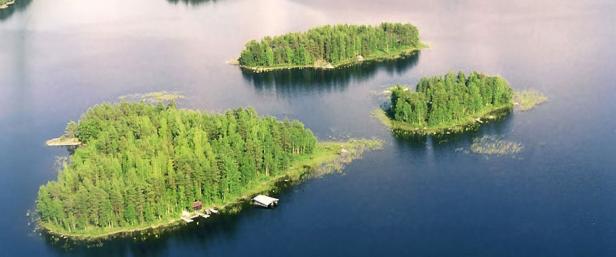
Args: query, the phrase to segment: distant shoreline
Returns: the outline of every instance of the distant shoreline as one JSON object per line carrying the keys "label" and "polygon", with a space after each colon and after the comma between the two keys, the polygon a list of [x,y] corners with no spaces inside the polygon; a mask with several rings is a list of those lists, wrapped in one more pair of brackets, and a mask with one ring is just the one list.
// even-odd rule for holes
{"label": "distant shoreline", "polygon": [[229,64],[238,65],[242,68],[257,73],[289,69],[308,69],[327,70],[364,63],[364,62],[392,60],[416,54],[421,50],[430,47],[426,44],[421,42],[420,46],[399,50],[394,52],[375,55],[368,57],[358,56],[357,58],[345,61],[334,65],[330,63],[326,62],[315,62],[315,64],[309,65],[294,65],[272,66],[253,66],[239,65],[239,61],[233,62],[228,62]]}

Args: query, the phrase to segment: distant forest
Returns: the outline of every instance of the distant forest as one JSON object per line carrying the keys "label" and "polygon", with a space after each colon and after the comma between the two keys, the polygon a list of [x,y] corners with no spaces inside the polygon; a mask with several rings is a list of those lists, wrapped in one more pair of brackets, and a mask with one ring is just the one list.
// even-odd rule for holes
{"label": "distant forest", "polygon": [[67,134],[75,136],[83,143],[71,157],[70,161],[60,172],[56,181],[52,181],[41,187],[38,194],[37,209],[42,222],[62,231],[86,231],[98,229],[144,225],[179,217],[180,211],[189,208],[194,201],[199,200],[205,204],[220,203],[239,197],[257,181],[283,173],[294,159],[314,152],[317,141],[315,136],[298,121],[279,121],[271,117],[261,117],[252,109],[237,109],[221,114],[212,114],[189,110],[178,109],[172,104],[121,103],[97,105],[86,112],[78,123],[68,123]]}
{"label": "distant forest", "polygon": [[361,58],[368,59],[382,57],[420,48],[421,44],[417,28],[411,24],[391,23],[384,23],[378,26],[354,25],[330,25],[314,28],[302,33],[289,33],[284,35],[272,37],[266,37],[259,41],[252,40],[248,42],[239,59],[239,64],[248,67],[305,66],[322,66],[326,63],[335,66],[341,64],[354,62]]}
{"label": "distant forest", "polygon": [[453,124],[479,114],[495,109],[512,106],[512,98],[513,92],[507,81],[498,76],[488,76],[475,72],[469,74],[459,73],[451,73],[441,76],[422,78],[417,85],[415,92],[403,86],[394,86],[391,91],[391,104],[388,114],[392,119],[415,127],[433,127]]}

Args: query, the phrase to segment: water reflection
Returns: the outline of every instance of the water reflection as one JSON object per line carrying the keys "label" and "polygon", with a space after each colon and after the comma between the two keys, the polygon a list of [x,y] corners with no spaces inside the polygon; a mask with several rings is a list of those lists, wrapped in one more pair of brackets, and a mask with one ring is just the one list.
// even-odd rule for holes
{"label": "water reflection", "polygon": [[253,84],[258,92],[275,92],[278,96],[289,97],[304,95],[311,92],[324,93],[335,91],[343,91],[351,82],[355,83],[367,80],[373,77],[377,72],[382,70],[391,75],[403,73],[415,66],[420,58],[420,52],[400,59],[377,62],[370,62],[332,70],[324,70],[302,69],[282,70],[270,72],[256,73],[242,68],[242,74],[245,80]]}
{"label": "water reflection", "polygon": [[233,238],[239,228],[238,224],[244,219],[248,219],[262,211],[268,210],[255,209],[245,204],[242,206],[243,210],[237,214],[228,214],[212,216],[206,220],[200,218],[196,219],[194,223],[161,230],[144,232],[140,234],[136,234],[106,240],[83,242],[78,242],[65,239],[60,239],[49,236],[43,236],[49,248],[63,255],[74,256],[142,256],[146,257],[165,256],[168,249],[172,244],[187,245],[200,248],[197,250],[206,250],[209,239]]}
{"label": "water reflection", "polygon": [[15,12],[19,11],[19,12],[23,11],[31,4],[32,0],[16,0],[16,2],[8,8],[0,10],[0,21],[4,21],[5,20],[12,16]]}
{"label": "water reflection", "polygon": [[505,135],[509,133],[513,125],[513,119],[514,113],[511,113],[496,120],[491,121],[487,124],[483,124],[476,128],[462,133],[447,134],[430,136],[426,136],[410,135],[402,133],[398,133],[392,132],[393,136],[398,147],[411,149],[415,151],[422,151],[427,147],[432,148],[437,151],[450,151],[453,145],[455,147],[467,147],[471,145],[474,138],[483,136],[484,135]]}
{"label": "water reflection", "polygon": [[216,0],[168,0],[166,1],[172,4],[176,4],[181,3],[186,5],[197,6],[206,3],[210,2],[214,3],[218,1]]}

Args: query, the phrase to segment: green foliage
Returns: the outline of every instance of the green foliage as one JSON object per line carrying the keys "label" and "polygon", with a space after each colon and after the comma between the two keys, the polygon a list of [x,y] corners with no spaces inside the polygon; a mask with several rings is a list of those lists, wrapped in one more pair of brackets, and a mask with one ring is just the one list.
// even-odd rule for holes
{"label": "green foliage", "polygon": [[154,223],[171,218],[177,218],[181,210],[189,208],[194,200],[200,200],[206,204],[215,204],[241,195],[260,179],[278,175],[285,171],[293,160],[311,154],[315,149],[316,137],[298,121],[279,121],[270,117],[259,117],[253,109],[239,109],[220,114],[210,114],[187,110],[180,110],[171,105],[139,103],[104,104],[93,107],[85,113],[77,125],[76,135],[83,144],[75,152],[70,161],[60,172],[56,181],[52,181],[41,187],[38,194],[37,209],[42,221],[69,232],[86,231],[93,229],[127,227]]}
{"label": "green foliage", "polygon": [[421,79],[416,87],[416,91],[411,91],[401,86],[396,86],[391,89],[391,107],[388,111],[389,116],[395,121],[402,122],[417,127],[436,127],[448,124],[452,124],[488,110],[505,106],[510,106],[512,102],[512,90],[507,82],[503,78],[496,76],[488,76],[475,72],[466,75],[460,71],[459,73],[449,73],[443,76],[436,76]]}
{"label": "green foliage", "polygon": [[71,121],[69,122],[68,122],[65,128],[65,131],[63,136],[72,138],[76,137],[76,136],[78,125],[76,122],[72,121]]}
{"label": "green foliage", "polygon": [[330,25],[314,28],[302,33],[291,33],[274,37],[266,37],[259,41],[252,40],[247,43],[239,58],[239,63],[244,66],[251,67],[296,66],[310,66],[323,61],[334,65],[351,62],[357,59],[360,55],[365,58],[403,50],[420,48],[419,34],[417,28],[411,24],[391,23],[384,23],[378,26],[354,25]]}

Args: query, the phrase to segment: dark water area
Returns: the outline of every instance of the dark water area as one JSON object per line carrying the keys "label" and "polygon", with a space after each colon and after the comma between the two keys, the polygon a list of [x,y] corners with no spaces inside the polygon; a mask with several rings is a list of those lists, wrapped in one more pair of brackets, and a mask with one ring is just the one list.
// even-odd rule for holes
{"label": "dark water area", "polygon": [[[0,256],[423,256],[616,256],[616,100],[616,18],[614,1],[479,1],[356,1],[226,0],[208,1],[136,0],[130,1],[56,0],[18,1],[16,6],[0,12],[0,205]],[[125,95],[163,90],[180,92],[188,97],[178,104],[183,107],[218,111],[241,106],[253,106],[259,113],[301,120],[320,138],[376,137],[385,140],[384,150],[369,153],[346,167],[343,173],[310,180],[278,194],[282,204],[274,210],[247,208],[238,215],[219,217],[143,240],[117,239],[97,244],[64,246],[34,232],[26,213],[34,207],[38,187],[57,176],[56,157],[68,155],[66,150],[46,147],[44,141],[61,133],[67,121],[76,119],[92,105]],[[442,138],[407,138],[395,136],[369,115],[383,102],[382,91],[394,83],[414,85],[420,77],[460,70],[503,75],[515,89],[535,88],[545,93],[550,101],[529,112],[515,113],[502,120],[481,127],[478,131]],[[414,56],[392,62],[372,63],[331,71],[283,71],[265,74],[251,74],[224,62],[237,56],[247,40],[303,29],[330,23],[377,23],[385,20],[416,23],[429,48]],[[466,153],[474,137],[494,135],[523,144],[523,151],[513,156],[491,157]]]}
{"label": "dark water area", "polygon": [[371,78],[379,71],[385,71],[390,74],[399,74],[416,65],[421,53],[417,53],[394,60],[378,61],[366,62],[361,64],[344,67],[331,70],[295,69],[280,70],[256,73],[249,70],[242,69],[242,74],[246,81],[254,85],[256,89],[259,93],[267,92],[268,93],[273,92],[279,96],[284,98],[295,97],[301,97],[312,92],[321,93],[326,93],[332,91],[344,91],[350,83],[365,81]]}

